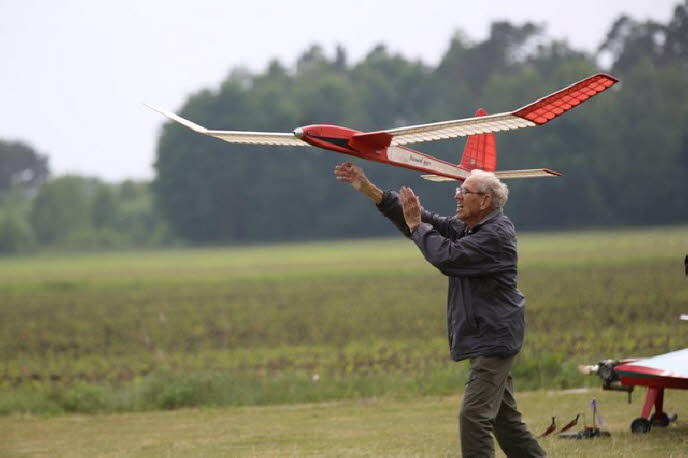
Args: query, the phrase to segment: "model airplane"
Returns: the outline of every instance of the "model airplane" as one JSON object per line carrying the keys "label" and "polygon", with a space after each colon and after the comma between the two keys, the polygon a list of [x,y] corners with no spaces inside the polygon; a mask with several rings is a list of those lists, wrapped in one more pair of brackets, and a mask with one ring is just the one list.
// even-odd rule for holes
{"label": "model airplane", "polygon": [[646,433],[654,426],[664,427],[676,420],[677,414],[667,414],[664,410],[663,402],[665,389],[688,389],[688,348],[645,359],[616,361],[610,360],[600,362],[596,365],[584,366],[578,366],[581,373],[598,375],[603,381],[604,390],[625,391],[630,394],[635,386],[644,386],[648,388],[641,415],[631,423],[631,432],[636,433]]}
{"label": "model airplane", "polygon": [[[514,111],[490,115],[479,109],[475,117],[471,118],[395,128],[376,132],[361,132],[345,127],[330,125],[310,125],[297,128],[291,133],[246,132],[209,130],[175,114],[152,106],[147,106],[198,133],[215,137],[233,143],[290,146],[314,146],[359,157],[365,159],[424,172],[423,178],[433,181],[463,181],[475,167],[494,172],[499,178],[520,178],[562,175],[557,172],[547,169],[495,171],[496,163],[495,132],[542,125],[614,85],[619,80],[609,75],[600,73],[587,78]],[[453,164],[403,146],[413,143],[458,137],[469,136],[461,163]]]}
{"label": "model airplane", "polygon": [[[675,389],[688,389],[688,347],[684,349],[644,359],[608,360],[600,362],[596,365],[582,365],[578,367],[580,373],[598,375],[603,381],[603,390],[624,391],[628,393],[630,402],[632,392],[635,386],[647,386],[647,392],[641,415],[631,423],[631,432],[636,433],[648,433],[652,426],[665,427],[677,419],[677,414],[668,414],[663,410],[664,390],[668,388]],[[688,277],[688,255],[684,259],[686,276]],[[683,321],[688,315],[682,314],[678,318]],[[654,406],[654,414],[650,414]]]}

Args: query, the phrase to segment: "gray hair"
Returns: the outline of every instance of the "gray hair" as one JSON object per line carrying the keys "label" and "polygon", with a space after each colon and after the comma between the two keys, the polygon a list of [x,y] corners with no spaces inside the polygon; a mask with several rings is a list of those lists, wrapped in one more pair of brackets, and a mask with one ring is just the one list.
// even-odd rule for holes
{"label": "gray hair", "polygon": [[470,176],[477,177],[479,192],[490,193],[492,196],[493,207],[497,209],[499,208],[503,208],[507,201],[508,200],[509,192],[507,185],[498,179],[494,173],[484,171],[480,169],[472,169]]}

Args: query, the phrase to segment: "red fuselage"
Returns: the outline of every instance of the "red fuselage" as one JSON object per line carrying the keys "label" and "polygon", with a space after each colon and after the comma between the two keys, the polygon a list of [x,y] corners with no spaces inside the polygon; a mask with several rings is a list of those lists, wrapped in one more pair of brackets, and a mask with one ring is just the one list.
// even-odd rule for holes
{"label": "red fuselage", "polygon": [[348,154],[368,160],[394,165],[463,181],[469,175],[468,171],[456,165],[402,146],[391,146],[392,136],[384,132],[378,132],[366,133],[344,127],[332,125],[309,125],[295,129],[294,134],[299,138],[313,146],[342,153]]}

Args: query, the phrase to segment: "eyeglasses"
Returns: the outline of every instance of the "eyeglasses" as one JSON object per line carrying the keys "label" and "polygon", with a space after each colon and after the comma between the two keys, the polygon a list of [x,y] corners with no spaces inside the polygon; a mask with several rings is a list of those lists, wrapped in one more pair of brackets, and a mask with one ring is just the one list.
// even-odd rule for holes
{"label": "eyeglasses", "polygon": [[458,187],[457,189],[456,187],[456,191],[455,195],[457,195],[457,196],[461,194],[465,196],[469,194],[477,194],[482,195],[486,194],[485,192],[481,192],[471,191],[467,189],[462,187]]}

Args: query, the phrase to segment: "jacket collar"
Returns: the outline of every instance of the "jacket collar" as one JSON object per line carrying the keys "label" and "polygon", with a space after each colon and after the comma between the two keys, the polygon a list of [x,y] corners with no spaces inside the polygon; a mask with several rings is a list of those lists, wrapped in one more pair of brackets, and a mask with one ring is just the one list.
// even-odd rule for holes
{"label": "jacket collar", "polygon": [[495,209],[488,214],[478,223],[473,227],[469,229],[468,227],[464,225],[464,234],[471,234],[478,230],[484,224],[493,220],[497,218],[503,214],[503,210],[500,208]]}
{"label": "jacket collar", "polygon": [[485,223],[494,219],[501,215],[504,211],[500,208],[497,208],[492,211],[483,218],[474,228],[480,226]]}

